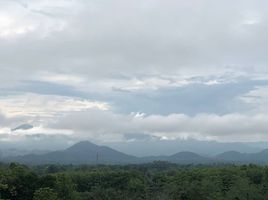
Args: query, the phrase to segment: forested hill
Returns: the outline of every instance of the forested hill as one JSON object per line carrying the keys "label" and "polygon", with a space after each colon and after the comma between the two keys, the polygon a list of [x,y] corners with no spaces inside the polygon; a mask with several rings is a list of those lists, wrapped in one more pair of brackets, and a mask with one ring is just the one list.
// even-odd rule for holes
{"label": "forested hill", "polygon": [[73,166],[53,165],[37,166],[31,168],[16,164],[4,165],[0,166],[0,199],[3,200],[263,200],[267,199],[268,193],[267,187],[268,181],[268,167],[262,167],[253,165],[233,166],[182,166],[161,162],[155,162],[153,163],[140,165],[110,166]]}
{"label": "forested hill", "polygon": [[183,164],[208,164],[223,163],[246,164],[252,163],[257,164],[268,164],[268,150],[264,150],[258,153],[243,153],[232,151],[227,152],[211,157],[199,155],[195,153],[186,151],[173,154],[169,156],[161,156],[141,157],[137,157],[123,153],[106,146],[100,146],[92,143],[88,141],[82,141],[64,150],[60,151],[55,151],[47,153],[41,154],[31,154],[22,156],[10,157],[2,158],[2,161],[7,163],[14,162],[25,164],[73,164],[77,165],[82,164],[89,164],[93,165],[102,164],[132,164],[147,163],[155,161],[166,161],[174,163]]}

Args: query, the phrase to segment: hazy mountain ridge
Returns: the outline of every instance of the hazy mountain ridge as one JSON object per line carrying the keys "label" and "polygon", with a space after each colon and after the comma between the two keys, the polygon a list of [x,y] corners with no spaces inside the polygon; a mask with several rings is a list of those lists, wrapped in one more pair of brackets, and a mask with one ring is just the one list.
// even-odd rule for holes
{"label": "hazy mountain ridge", "polygon": [[242,153],[234,151],[231,151],[220,154],[215,157],[217,159],[229,162],[237,163],[241,163],[248,164],[246,163],[264,164],[268,164],[268,149],[266,149],[257,153]]}
{"label": "hazy mountain ridge", "polygon": [[235,151],[230,151],[219,154],[215,156],[203,156],[193,152],[185,151],[179,152],[175,154],[168,156],[157,156],[141,157],[137,157],[123,153],[106,146],[100,146],[92,143],[88,141],[82,141],[64,150],[60,151],[55,151],[47,153],[41,154],[30,154],[22,156],[16,156],[4,158],[3,157],[2,161],[7,162],[17,162],[27,164],[93,164],[91,165],[100,164],[130,164],[145,163],[154,161],[158,160],[165,161],[182,164],[201,164],[224,163],[238,163],[245,164],[249,163],[262,164],[268,164],[268,149],[257,153],[242,153]]}
{"label": "hazy mountain ridge", "polygon": [[60,151],[55,151],[41,155],[30,154],[28,155],[13,157],[6,158],[5,161],[11,162],[12,161],[28,164],[123,164],[129,162],[134,162],[137,158],[133,156],[125,154],[105,146],[99,146],[92,143],[88,141],[82,141],[64,150]]}
{"label": "hazy mountain ridge", "polygon": [[[146,157],[163,155],[168,156],[180,152],[187,151],[199,154],[205,156],[214,156],[231,150],[243,153],[256,153],[268,148],[268,142],[253,142],[249,143],[237,142],[229,142],[207,141],[192,139],[191,138],[185,139],[166,140],[156,137],[151,137],[147,135],[143,135],[143,137],[137,137],[135,134],[127,137],[128,140],[119,142],[103,142],[91,140],[94,143],[112,148],[120,152],[138,157]],[[40,134],[29,135],[19,142],[0,141],[0,150],[2,153],[2,157],[19,156],[35,153],[38,151],[43,152],[49,152],[63,150],[80,141],[79,139],[66,136],[55,135],[51,136]]]}
{"label": "hazy mountain ridge", "polygon": [[162,140],[158,138],[143,140],[134,138],[134,141],[124,142],[111,142],[103,143],[103,145],[108,146],[122,152],[140,157],[147,156],[170,155],[179,152],[187,151],[195,153],[202,155],[211,156],[215,156],[222,153],[232,150],[232,151],[236,151],[244,153],[256,153],[261,151],[268,147],[268,143],[260,143],[261,147],[258,146],[258,142],[254,143],[230,142],[204,141],[189,138],[185,140],[181,139],[171,140]]}

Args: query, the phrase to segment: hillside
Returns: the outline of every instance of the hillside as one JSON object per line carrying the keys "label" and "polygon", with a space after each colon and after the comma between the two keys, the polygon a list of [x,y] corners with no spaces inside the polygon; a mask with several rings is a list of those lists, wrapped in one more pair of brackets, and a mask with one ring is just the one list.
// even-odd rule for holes
{"label": "hillside", "polygon": [[10,162],[14,161],[27,164],[124,164],[136,162],[137,158],[120,152],[105,146],[99,146],[94,144],[87,141],[83,141],[76,144],[65,150],[61,151],[56,151],[48,153],[41,155],[36,155],[32,154],[23,156],[12,157],[5,159]]}

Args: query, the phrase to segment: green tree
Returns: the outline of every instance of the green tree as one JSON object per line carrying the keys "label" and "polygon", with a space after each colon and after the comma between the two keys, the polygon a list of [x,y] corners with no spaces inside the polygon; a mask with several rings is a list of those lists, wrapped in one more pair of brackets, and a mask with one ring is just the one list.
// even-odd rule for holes
{"label": "green tree", "polygon": [[74,199],[74,195],[75,187],[72,181],[69,176],[68,176],[64,174],[59,174],[56,179],[56,191],[61,199],[64,200],[72,200]]}
{"label": "green tree", "polygon": [[33,197],[34,192],[37,188],[37,186],[38,176],[34,173],[28,168],[24,166],[12,163],[9,167],[7,177],[5,182],[8,187],[8,193],[6,198],[13,200],[23,200],[27,199],[31,200]]}
{"label": "green tree", "polygon": [[57,194],[54,192],[55,191],[49,188],[41,188],[37,190],[36,190],[34,194],[33,200],[58,200]]}

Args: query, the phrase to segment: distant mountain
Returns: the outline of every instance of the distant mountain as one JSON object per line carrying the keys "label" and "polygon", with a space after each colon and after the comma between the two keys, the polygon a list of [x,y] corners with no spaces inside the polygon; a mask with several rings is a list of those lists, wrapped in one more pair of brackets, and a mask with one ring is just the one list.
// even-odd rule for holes
{"label": "distant mountain", "polygon": [[164,160],[175,163],[188,164],[208,164],[219,163],[248,164],[252,163],[253,164],[263,164],[267,165],[268,163],[268,149],[255,153],[242,153],[235,151],[229,151],[213,156],[205,157],[207,156],[201,156],[195,153],[191,152],[181,152],[165,158]]}
{"label": "distant mountain", "polygon": [[233,162],[238,162],[245,161],[247,156],[247,154],[245,154],[235,151],[227,151],[229,152],[225,152],[214,157],[216,158],[216,159],[224,161]]}
{"label": "distant mountain", "polygon": [[[182,140],[184,139],[168,140],[164,140],[160,138],[153,136],[143,135],[143,137],[132,134],[126,138],[126,141],[118,142],[112,142],[100,143],[99,144],[99,140],[97,145],[108,146],[118,151],[123,152],[127,154],[139,157],[143,157],[163,155],[167,156],[180,152],[187,151],[191,152],[196,153],[203,156],[213,156],[229,151],[235,151],[243,153],[256,153],[268,148],[268,142],[242,143],[225,143],[214,141],[205,141],[190,139]],[[8,149],[17,149],[20,151],[27,151],[38,150],[50,152],[52,151],[65,149],[69,147],[77,141],[77,140],[69,136],[63,135],[53,135],[42,133],[37,134],[33,134],[28,135],[24,138],[15,142],[0,140],[0,149],[4,151]]]}
{"label": "distant mountain", "polygon": [[186,151],[184,152],[180,152],[175,154],[168,157],[168,160],[172,162],[181,163],[193,164],[198,163],[204,163],[210,160],[209,159],[209,158],[201,156],[195,153],[191,152],[186,152]]}
{"label": "distant mountain", "polygon": [[268,149],[267,149],[257,153],[242,153],[234,151],[231,151],[220,154],[214,157],[216,158],[216,159],[227,162],[237,163],[249,164],[247,163],[262,164],[268,164]]}
{"label": "distant mountain", "polygon": [[99,146],[94,144],[87,141],[83,141],[76,144],[65,150],[61,151],[56,151],[48,153],[41,155],[37,155],[31,154],[23,156],[11,157],[7,158],[6,161],[10,162],[14,161],[26,164],[122,164],[133,163],[137,162],[137,158],[133,156],[128,155],[104,146]]}
{"label": "distant mountain", "polygon": [[103,145],[108,146],[117,150],[128,154],[142,157],[143,156],[151,156],[166,155],[170,155],[179,152],[187,151],[199,154],[199,155],[212,156],[223,153],[229,151],[236,151],[244,153],[254,153],[259,152],[264,149],[268,147],[268,143],[264,144],[259,148],[258,143],[250,144],[252,143],[241,143],[237,142],[231,143],[226,143],[214,141],[204,141],[192,139],[188,139],[184,140],[183,139],[169,140],[164,140],[160,138],[155,137],[151,138],[148,136],[143,138],[134,137],[132,134],[133,138],[127,138],[130,140],[127,142],[111,142],[103,143]]}
{"label": "distant mountain", "polygon": [[92,143],[88,141],[82,141],[64,150],[60,151],[56,151],[45,153],[41,155],[36,154],[32,154],[21,156],[17,156],[2,158],[2,161],[9,162],[17,162],[25,164],[93,164],[131,164],[146,163],[156,161],[166,161],[179,164],[203,164],[224,163],[247,164],[251,163],[260,164],[268,164],[268,149],[257,153],[242,153],[235,151],[230,151],[219,154],[215,156],[202,156],[196,153],[185,151],[180,152],[169,156],[163,156],[137,157],[129,155],[123,153],[106,146],[100,146]]}
{"label": "distant mountain", "polygon": [[183,151],[185,152],[181,152],[168,156],[156,156],[144,157],[140,158],[140,163],[143,163],[157,161],[165,161],[173,163],[182,164],[202,164],[215,163],[215,161],[218,161],[208,157],[198,155],[198,154],[191,152]]}
{"label": "distant mountain", "polygon": [[262,164],[268,164],[268,149],[262,151],[258,153],[256,153],[248,154],[249,159],[253,161],[255,162],[253,163]]}
{"label": "distant mountain", "polygon": [[170,158],[180,160],[189,159],[193,160],[192,159],[196,160],[204,158],[199,155],[195,153],[191,152],[184,151],[186,152],[180,152],[170,156]]}

